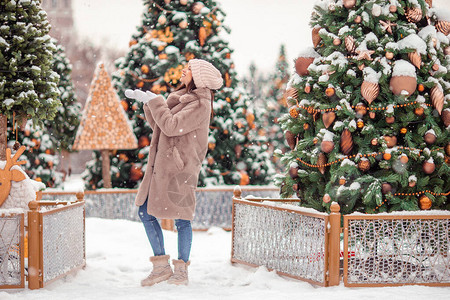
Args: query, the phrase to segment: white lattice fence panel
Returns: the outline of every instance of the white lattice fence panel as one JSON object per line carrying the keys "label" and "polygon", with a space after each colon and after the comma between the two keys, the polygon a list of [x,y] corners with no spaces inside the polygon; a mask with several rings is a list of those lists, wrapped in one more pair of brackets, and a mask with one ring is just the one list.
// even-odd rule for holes
{"label": "white lattice fence panel", "polygon": [[42,219],[43,269],[43,277],[44,283],[56,278],[72,270],[85,264],[85,240],[84,217],[84,206],[75,204],[71,207],[60,209],[57,212],[49,214],[44,214]]}
{"label": "white lattice fence panel", "polygon": [[346,278],[348,284],[418,284],[441,283],[450,283],[450,260],[449,241],[450,219],[348,219],[348,240],[348,264]]}
{"label": "white lattice fence panel", "polygon": [[23,262],[24,261],[22,256],[24,255],[23,249],[23,224],[24,214],[16,214],[9,216],[1,216],[0,219],[0,285],[2,288],[9,287],[19,287],[24,286],[23,269],[24,269]]}
{"label": "white lattice fence panel", "polygon": [[325,250],[326,238],[326,218],[319,218],[303,215],[301,213],[272,209],[266,206],[259,206],[234,203],[233,254],[232,259],[254,265],[265,266],[296,278],[305,279],[319,283],[324,285],[326,268]]}

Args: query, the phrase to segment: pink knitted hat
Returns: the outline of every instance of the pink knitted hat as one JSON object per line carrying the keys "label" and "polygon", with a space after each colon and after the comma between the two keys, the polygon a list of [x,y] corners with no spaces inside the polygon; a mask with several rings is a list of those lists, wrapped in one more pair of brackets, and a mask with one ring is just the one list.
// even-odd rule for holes
{"label": "pink knitted hat", "polygon": [[220,71],[216,68],[210,63],[204,60],[200,59],[190,59],[189,62],[191,69],[194,82],[197,88],[201,88],[205,87],[210,89],[215,90],[219,89],[223,84],[223,80]]}

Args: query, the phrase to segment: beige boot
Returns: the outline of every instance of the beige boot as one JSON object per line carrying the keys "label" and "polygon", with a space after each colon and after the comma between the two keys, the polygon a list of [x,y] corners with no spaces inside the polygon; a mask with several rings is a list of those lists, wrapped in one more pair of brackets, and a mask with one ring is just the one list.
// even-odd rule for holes
{"label": "beige boot", "polygon": [[174,266],[174,274],[169,278],[168,283],[170,284],[183,285],[187,285],[188,283],[188,266],[190,265],[190,261],[186,262],[186,263],[182,260],[172,260],[172,262]]}
{"label": "beige boot", "polygon": [[151,286],[155,284],[169,279],[173,274],[172,268],[169,263],[170,255],[163,255],[161,256],[154,256],[150,257],[150,261],[152,262],[153,266],[152,272],[148,277],[141,281],[141,286]]}

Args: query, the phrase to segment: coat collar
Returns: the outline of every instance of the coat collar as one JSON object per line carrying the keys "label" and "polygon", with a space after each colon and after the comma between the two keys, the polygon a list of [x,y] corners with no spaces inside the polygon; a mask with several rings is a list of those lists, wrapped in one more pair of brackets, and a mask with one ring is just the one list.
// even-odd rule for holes
{"label": "coat collar", "polygon": [[207,88],[197,88],[190,93],[186,93],[180,96],[179,101],[182,103],[188,103],[196,100],[205,99],[210,100],[211,98],[211,94],[209,89]]}

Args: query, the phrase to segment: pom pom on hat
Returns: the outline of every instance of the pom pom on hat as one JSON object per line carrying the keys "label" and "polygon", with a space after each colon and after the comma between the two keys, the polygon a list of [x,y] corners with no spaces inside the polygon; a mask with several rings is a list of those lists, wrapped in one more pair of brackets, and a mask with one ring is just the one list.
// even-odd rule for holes
{"label": "pom pom on hat", "polygon": [[194,82],[197,88],[203,88],[205,87],[210,89],[215,90],[219,89],[223,84],[223,80],[220,71],[216,68],[210,63],[204,60],[200,59],[190,59],[189,62],[191,69]]}

